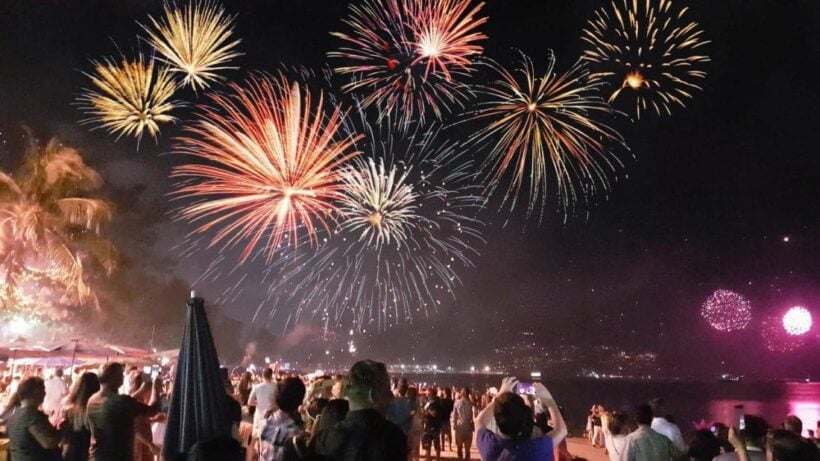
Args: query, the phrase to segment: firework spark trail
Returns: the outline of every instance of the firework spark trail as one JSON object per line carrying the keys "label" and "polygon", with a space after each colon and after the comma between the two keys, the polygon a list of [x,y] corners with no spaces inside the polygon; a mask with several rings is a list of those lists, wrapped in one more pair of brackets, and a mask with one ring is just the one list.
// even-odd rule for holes
{"label": "firework spark trail", "polygon": [[614,115],[614,110],[598,96],[598,84],[586,82],[587,71],[580,61],[563,74],[555,70],[555,57],[550,55],[546,72],[540,77],[536,75],[531,59],[522,53],[521,66],[511,71],[491,62],[486,62],[499,76],[494,82],[476,90],[485,96],[466,119],[483,121],[487,124],[468,139],[469,143],[489,146],[489,153],[482,166],[488,191],[491,195],[509,175],[510,182],[503,200],[511,199],[511,209],[515,208],[525,183],[529,183],[529,195],[528,214],[532,212],[540,201],[542,210],[546,202],[549,170],[553,171],[559,196],[565,210],[573,205],[580,197],[592,193],[599,186],[606,190],[610,185],[606,174],[622,165],[613,152],[615,146],[626,147],[620,133],[596,118]]}
{"label": "firework spark trail", "polygon": [[141,54],[133,61],[123,58],[119,64],[109,58],[92,62],[95,68],[94,74],[85,73],[91,80],[92,88],[85,89],[79,99],[81,109],[88,113],[89,117],[80,122],[94,124],[119,138],[124,135],[133,136],[140,139],[146,130],[155,139],[160,130],[159,124],[177,121],[168,113],[178,107],[178,102],[171,100],[177,88],[170,71],[166,68],[156,66],[154,59],[147,60]]}
{"label": "firework spark trail", "polygon": [[178,8],[167,3],[164,6],[164,17],[159,20],[149,16],[152,27],[140,24],[148,35],[148,42],[162,55],[162,59],[174,72],[184,74],[183,85],[190,85],[194,90],[207,88],[211,82],[224,78],[217,72],[237,68],[227,65],[232,59],[242,55],[234,49],[240,43],[240,39],[232,40],[234,17],[227,15],[224,9],[209,1],[193,0],[184,7]]}
{"label": "firework spark trail", "polygon": [[[426,316],[437,310],[443,296],[451,297],[460,281],[457,272],[458,266],[470,266],[470,255],[476,253],[474,246],[482,240],[480,232],[481,223],[474,217],[483,201],[474,183],[474,168],[455,142],[438,141],[438,130],[424,131],[416,130],[398,135],[366,126],[367,141],[362,149],[370,159],[353,162],[349,167],[365,168],[358,174],[375,176],[370,195],[361,195],[357,185],[345,192],[350,213],[341,215],[339,226],[327,236],[316,252],[287,255],[290,260],[266,274],[271,282],[269,292],[275,300],[270,305],[296,307],[291,314],[292,322],[308,316],[321,318],[326,327],[350,323],[357,331],[382,330],[420,315]],[[387,204],[394,214],[401,212],[401,233],[392,228],[389,242],[376,236],[386,221],[359,219],[372,208],[372,197],[384,192],[392,174],[395,189],[412,183],[412,189],[399,194],[387,194],[400,201]],[[276,309],[271,309],[269,320],[276,314]]]}
{"label": "firework spark trail", "polygon": [[248,240],[241,256],[242,263],[250,256],[254,248],[264,240],[268,260],[272,259],[286,234],[295,246],[301,230],[311,243],[316,243],[317,226],[327,228],[336,210],[333,200],[340,194],[339,169],[345,162],[359,153],[351,149],[360,136],[353,134],[342,134],[340,128],[346,113],[337,107],[327,116],[323,92],[314,105],[310,92],[280,75],[278,79],[266,76],[251,77],[244,86],[230,84],[232,94],[216,94],[211,97],[212,105],[203,109],[200,119],[187,130],[188,135],[183,138],[178,152],[202,159],[203,163],[183,165],[175,168],[171,177],[180,180],[174,197],[194,199],[180,211],[180,218],[199,224],[195,232],[205,233],[218,228],[210,244],[223,243],[223,248]]}
{"label": "firework spark trail", "polygon": [[[609,102],[619,102],[624,108],[633,105],[635,117],[639,119],[644,112],[653,108],[658,115],[664,113],[671,114],[671,105],[685,106],[685,99],[693,99],[693,92],[703,90],[698,82],[707,76],[702,66],[711,59],[702,53],[701,48],[711,42],[703,39],[703,32],[698,23],[684,20],[688,8],[679,9],[674,8],[671,0],[614,0],[609,7],[600,8],[583,32],[582,39],[588,46],[584,53],[584,58],[590,65],[592,71],[589,77],[592,82],[605,82],[612,86]],[[631,104],[622,99],[635,99]]]}
{"label": "firework spark trail", "polygon": [[701,316],[715,329],[722,332],[731,332],[745,329],[750,323],[752,315],[751,303],[743,296],[728,290],[719,289],[714,292],[704,303],[701,310]]}
{"label": "firework spark trail", "polygon": [[483,49],[475,43],[487,37],[473,30],[485,22],[487,18],[475,18],[483,3],[469,10],[470,0],[366,0],[360,5],[351,5],[349,17],[343,21],[351,31],[331,33],[344,43],[337,51],[328,53],[329,57],[345,63],[335,66],[335,72],[351,77],[351,82],[342,86],[345,91],[361,94],[361,104],[365,107],[376,106],[382,118],[389,117],[404,127],[414,121],[424,123],[429,111],[439,120],[455,106],[462,106],[471,96],[470,88],[462,82],[472,71],[472,56],[480,54]]}

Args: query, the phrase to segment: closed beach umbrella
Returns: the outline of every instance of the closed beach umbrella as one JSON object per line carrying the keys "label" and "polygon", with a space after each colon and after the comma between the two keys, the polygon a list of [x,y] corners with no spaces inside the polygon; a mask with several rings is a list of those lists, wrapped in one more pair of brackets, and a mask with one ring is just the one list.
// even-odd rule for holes
{"label": "closed beach umbrella", "polygon": [[204,308],[204,300],[192,294],[192,298],[188,301],[186,322],[179,354],[163,446],[163,455],[166,461],[178,459],[190,449],[196,442],[230,437],[232,424],[228,411],[225,387],[219,373],[219,361]]}

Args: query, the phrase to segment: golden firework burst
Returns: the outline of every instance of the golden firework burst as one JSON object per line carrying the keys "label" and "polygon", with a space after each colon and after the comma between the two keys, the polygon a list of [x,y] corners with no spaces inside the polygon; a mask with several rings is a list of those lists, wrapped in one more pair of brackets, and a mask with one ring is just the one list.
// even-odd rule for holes
{"label": "golden firework burst", "polygon": [[234,17],[227,15],[224,9],[217,6],[214,2],[193,0],[185,6],[178,8],[167,3],[164,6],[164,17],[159,20],[149,16],[152,27],[141,25],[148,35],[148,41],[162,56],[162,60],[170,66],[171,70],[184,75],[183,84],[191,86],[194,90],[207,88],[210,83],[221,78],[219,71],[237,68],[226,65],[230,60],[242,54],[234,49],[240,43],[239,39],[232,40]]}
{"label": "golden firework burst", "polygon": [[155,139],[160,130],[160,124],[177,120],[169,114],[179,104],[171,99],[178,88],[168,68],[158,67],[153,59],[146,60],[141,53],[134,61],[123,57],[119,63],[110,58],[92,62],[95,69],[93,73],[85,73],[91,79],[92,87],[85,90],[79,99],[81,107],[90,116],[81,122],[94,124],[119,137],[126,135],[140,139],[146,130]]}
{"label": "golden firework burst", "polygon": [[671,114],[672,105],[685,106],[685,101],[693,98],[693,92],[703,90],[699,82],[707,76],[702,66],[711,59],[701,51],[710,42],[703,37],[703,31],[696,22],[684,19],[689,8],[677,9],[670,0],[614,0],[609,7],[599,8],[583,32],[582,39],[588,46],[583,55],[590,67],[589,81],[606,83],[610,89],[609,102],[628,108],[638,120],[648,109],[660,114]]}

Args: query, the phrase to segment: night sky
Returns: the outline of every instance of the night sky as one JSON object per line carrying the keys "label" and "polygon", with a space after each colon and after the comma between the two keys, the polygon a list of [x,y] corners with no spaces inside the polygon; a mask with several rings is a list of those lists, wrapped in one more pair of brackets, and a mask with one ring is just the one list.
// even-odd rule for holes
{"label": "night sky", "polygon": [[[487,242],[474,260],[476,268],[460,270],[463,281],[455,301],[442,304],[439,314],[360,340],[360,350],[378,344],[380,358],[416,356],[458,364],[482,357],[493,347],[533,337],[544,344],[610,345],[632,351],[655,351],[669,373],[754,372],[773,375],[820,373],[818,327],[807,348],[784,355],[764,351],[757,329],[765,315],[798,304],[809,307],[820,321],[820,160],[816,145],[819,101],[815,71],[820,63],[820,4],[814,1],[736,0],[677,2],[692,6],[688,17],[699,22],[711,42],[704,89],[684,109],[674,108],[672,117],[649,116],[633,124],[624,119],[615,124],[630,148],[608,194],[597,196],[592,205],[566,220],[556,206],[548,207],[542,222],[525,218],[523,207],[511,215],[492,206],[485,212]],[[189,225],[171,221],[169,169],[181,160],[167,152],[180,127],[166,126],[159,141],[119,139],[77,123],[83,116],[73,103],[88,80],[80,71],[91,71],[89,60],[117,54],[117,45],[128,54],[138,46],[139,21],[161,14],[162,0],[2,0],[0,12],[0,166],[13,169],[25,124],[43,138],[55,135],[80,149],[107,182],[106,191],[119,211],[110,233],[129,262],[122,270],[139,271],[186,286],[197,279],[215,253],[203,250],[186,259],[178,255]],[[251,70],[276,71],[282,65],[322,66],[326,53],[339,44],[328,32],[341,30],[348,3],[340,0],[245,0],[223,2],[228,12],[238,14],[235,30],[245,55],[235,60],[241,70],[227,72],[228,79],[240,80]],[[513,63],[516,47],[531,56],[542,70],[549,50],[556,52],[559,68],[567,69],[584,49],[579,32],[601,2],[586,0],[490,0],[483,11],[487,16],[485,54],[503,63]],[[718,287],[737,291],[751,300],[755,318],[747,331],[720,335],[699,318],[700,304]],[[250,276],[239,297],[218,307],[224,314],[244,324],[242,340],[253,338],[251,318],[266,289]],[[215,298],[224,287],[212,285],[196,287],[207,298]],[[262,271],[262,261],[242,266],[251,275]],[[186,108],[176,114],[184,121],[192,112]],[[282,332],[275,321],[269,331]],[[148,315],[163,316],[161,308]]]}

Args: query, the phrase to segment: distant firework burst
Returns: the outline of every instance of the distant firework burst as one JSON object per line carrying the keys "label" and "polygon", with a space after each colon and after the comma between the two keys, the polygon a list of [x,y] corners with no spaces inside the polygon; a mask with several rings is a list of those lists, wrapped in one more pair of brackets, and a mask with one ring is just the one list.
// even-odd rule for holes
{"label": "distant firework burst", "polygon": [[492,192],[509,181],[504,200],[511,200],[511,208],[515,207],[517,200],[525,195],[528,200],[528,213],[546,202],[550,172],[554,177],[556,190],[565,209],[599,188],[606,189],[609,185],[607,175],[621,165],[613,151],[618,146],[625,147],[623,139],[617,131],[599,119],[613,116],[613,110],[598,94],[598,84],[586,82],[586,68],[579,62],[563,73],[557,72],[555,55],[548,56],[545,74],[537,75],[532,60],[522,53],[522,61],[519,67],[509,70],[494,63],[488,64],[498,76],[491,84],[476,90],[485,96],[468,118],[487,124],[469,138],[469,142],[490,147],[482,168],[488,188]]}
{"label": "distant firework burst", "polygon": [[811,313],[805,308],[800,306],[796,306],[789,309],[784,315],[782,319],[782,325],[787,334],[794,336],[799,336],[804,335],[810,331],[813,323]]}
{"label": "distant firework burst", "polygon": [[360,240],[366,240],[368,244],[377,246],[394,243],[399,246],[408,239],[415,221],[422,219],[416,214],[418,197],[408,179],[409,171],[398,172],[395,165],[386,170],[384,161],[380,159],[378,166],[372,158],[367,161],[355,161],[342,172],[344,191],[340,199],[340,213],[342,217],[343,226],[350,231],[360,233]]}
{"label": "distant firework burst", "polygon": [[763,342],[768,350],[774,352],[791,352],[801,348],[805,345],[806,335],[794,336],[785,332],[783,325],[783,319],[778,316],[771,316],[763,322],[761,331]]}
{"label": "distant firework burst", "polygon": [[745,329],[750,323],[752,315],[751,303],[743,296],[728,290],[719,289],[714,292],[704,303],[701,310],[701,316],[715,329],[722,332],[731,332]]}
{"label": "distant firework burst", "polygon": [[100,61],[91,61],[95,68],[93,73],[85,73],[91,80],[92,86],[84,91],[79,98],[80,106],[89,116],[81,122],[95,125],[119,137],[126,135],[140,139],[146,131],[154,138],[160,132],[160,124],[176,121],[169,113],[179,105],[172,98],[177,88],[170,71],[166,68],[157,65],[153,59],[147,59],[141,53],[134,61],[123,57],[119,63],[107,57]]}
{"label": "distant firework burst", "polygon": [[364,107],[375,106],[382,115],[404,125],[413,120],[424,121],[430,111],[439,119],[454,106],[461,106],[470,97],[470,91],[463,81],[472,71],[472,59],[484,51],[478,43],[487,37],[476,29],[486,22],[486,18],[478,16],[484,2],[471,6],[472,0],[364,0],[361,5],[351,5],[349,17],[343,21],[351,30],[332,34],[344,43],[339,49],[327,54],[338,63],[334,69],[336,73],[351,77],[351,82],[343,86],[345,91],[358,93]]}
{"label": "distant firework burst", "polygon": [[164,17],[158,20],[149,16],[152,26],[141,25],[148,35],[148,40],[174,72],[184,74],[183,84],[191,86],[194,90],[207,88],[211,82],[220,78],[219,71],[236,68],[227,65],[231,60],[241,54],[235,50],[240,41],[231,37],[233,33],[232,28],[233,17],[227,15],[224,10],[215,3],[207,0],[192,0],[181,8],[166,3],[164,7]]}
{"label": "distant firework burst", "polygon": [[270,273],[272,304],[297,308],[289,314],[288,323],[292,324],[305,317],[320,318],[327,329],[343,324],[361,332],[381,330],[435,313],[443,301],[455,297],[454,288],[460,284],[458,269],[471,265],[470,256],[476,254],[475,246],[481,242],[481,223],[475,218],[482,201],[474,182],[474,168],[457,143],[441,139],[437,129],[424,130],[416,129],[395,135],[395,128],[378,130],[366,125],[367,140],[362,147],[368,159],[356,158],[348,167],[349,180],[345,180],[339,225],[316,252],[287,255],[289,261]]}
{"label": "distant firework burst", "polygon": [[653,111],[658,114],[671,114],[672,106],[685,107],[686,100],[693,98],[693,93],[702,90],[701,82],[707,75],[702,66],[711,59],[702,51],[708,43],[699,24],[685,18],[688,8],[675,8],[671,0],[613,0],[609,7],[601,7],[583,32],[582,39],[588,45],[583,57],[591,66],[590,82],[607,82],[610,86],[609,101],[628,109],[638,120],[646,111]]}
{"label": "distant firework burst", "polygon": [[315,244],[317,227],[327,229],[337,209],[334,203],[341,191],[340,167],[358,153],[352,150],[358,135],[341,133],[345,113],[337,106],[331,111],[321,92],[315,102],[310,92],[282,75],[277,78],[260,75],[251,78],[244,85],[230,84],[231,94],[212,94],[210,106],[203,108],[200,119],[187,128],[178,151],[203,161],[175,167],[171,177],[180,180],[174,196],[193,200],[181,209],[179,217],[199,225],[195,232],[204,233],[215,230],[211,245],[222,243],[227,247],[246,241],[240,260],[245,261],[258,245],[262,245],[270,261],[286,234],[294,245],[303,237]]}

